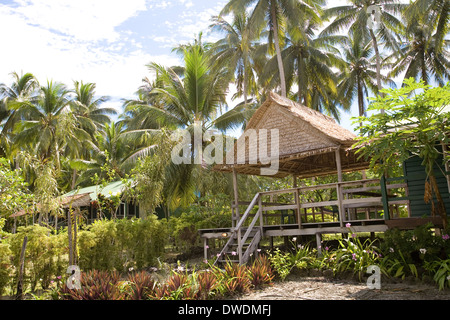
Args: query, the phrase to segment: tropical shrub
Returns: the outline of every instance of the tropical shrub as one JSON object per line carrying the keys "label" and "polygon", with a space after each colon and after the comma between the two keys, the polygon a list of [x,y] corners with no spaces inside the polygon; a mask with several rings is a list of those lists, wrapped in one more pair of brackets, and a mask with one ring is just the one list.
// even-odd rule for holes
{"label": "tropical shrub", "polygon": [[12,267],[10,258],[11,254],[10,245],[4,241],[8,240],[9,234],[3,231],[3,228],[5,223],[5,219],[0,218],[0,296],[2,295],[10,280],[11,267]]}
{"label": "tropical shrub", "polygon": [[67,262],[64,257],[67,252],[67,236],[64,232],[55,234],[48,228],[37,225],[23,227],[19,227],[17,233],[10,236],[9,241],[13,259],[13,263],[18,271],[19,261],[24,237],[27,236],[28,238],[25,254],[25,265],[24,284],[29,283],[31,291],[35,290],[39,283],[44,290],[48,288],[53,278],[64,273],[67,266]]}
{"label": "tropical shrub", "polygon": [[228,261],[224,267],[226,277],[225,278],[222,284],[224,289],[224,295],[230,295],[241,294],[249,291],[251,287],[250,277],[250,273],[248,268],[246,265],[242,265]]}
{"label": "tropical shrub", "polygon": [[199,272],[196,279],[198,290],[196,295],[196,299],[205,300],[214,298],[218,296],[218,292],[219,284],[218,277],[216,272],[209,270],[211,271],[205,271]]}
{"label": "tropical shrub", "polygon": [[2,295],[6,287],[8,286],[10,279],[11,268],[11,264],[10,260],[11,252],[9,244],[5,243],[0,243],[0,296]]}
{"label": "tropical shrub", "polygon": [[379,261],[379,256],[378,249],[374,246],[374,242],[369,239],[364,240],[362,243],[360,239],[354,232],[345,239],[339,239],[339,243],[340,247],[333,252],[331,257],[335,262],[333,270],[335,274],[347,271],[352,271],[356,274],[357,272],[361,279],[362,274],[366,273],[367,268],[372,265],[377,265]]}
{"label": "tropical shrub", "polygon": [[272,285],[274,277],[268,257],[265,255],[259,255],[253,262],[249,268],[250,282],[253,288],[258,289],[268,285]]}
{"label": "tropical shrub", "polygon": [[84,270],[94,269],[99,270],[112,270],[116,267],[120,267],[122,270],[118,256],[118,242],[116,238],[117,233],[115,220],[96,220],[93,224],[89,225],[86,229],[79,232],[78,236],[79,264],[80,268]]}
{"label": "tropical shrub", "polygon": [[151,299],[154,295],[154,291],[156,282],[148,272],[142,271],[140,272],[134,272],[128,275],[127,279],[128,283],[127,290],[125,290],[125,299],[130,300],[147,300]]}
{"label": "tropical shrub", "polygon": [[447,260],[438,260],[430,262],[425,263],[425,269],[429,272],[434,275],[433,279],[438,285],[440,290],[442,290],[446,287],[450,287],[450,259],[445,259]]}
{"label": "tropical shrub", "polygon": [[105,271],[92,270],[85,273],[81,273],[81,289],[69,289],[65,283],[59,291],[59,299],[64,300],[122,300],[125,298],[125,294],[119,285],[120,275],[118,272],[114,271],[111,272]]}
{"label": "tropical shrub", "polygon": [[275,273],[281,280],[285,280],[285,278],[289,275],[291,271],[294,266],[295,261],[291,258],[292,254],[287,252],[283,252],[278,248],[276,248],[276,249],[269,253],[269,260],[273,269]]}
{"label": "tropical shrub", "polygon": [[79,239],[78,243],[79,253],[79,264],[81,269],[113,270],[126,271],[131,268],[136,268],[140,269],[155,264],[158,258],[163,255],[167,237],[167,228],[165,222],[158,219],[153,215],[143,219],[98,220],[79,233]]}

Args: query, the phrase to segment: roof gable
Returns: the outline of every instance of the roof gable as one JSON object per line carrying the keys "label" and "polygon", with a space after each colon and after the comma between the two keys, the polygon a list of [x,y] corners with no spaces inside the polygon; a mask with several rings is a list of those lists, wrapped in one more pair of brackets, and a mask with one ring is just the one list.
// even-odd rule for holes
{"label": "roof gable", "polygon": [[247,128],[257,128],[259,123],[271,106],[275,104],[283,108],[289,115],[298,120],[302,120],[326,136],[334,142],[348,146],[353,145],[356,135],[341,126],[332,118],[317,111],[271,92],[266,100],[258,109],[254,114],[248,123]]}

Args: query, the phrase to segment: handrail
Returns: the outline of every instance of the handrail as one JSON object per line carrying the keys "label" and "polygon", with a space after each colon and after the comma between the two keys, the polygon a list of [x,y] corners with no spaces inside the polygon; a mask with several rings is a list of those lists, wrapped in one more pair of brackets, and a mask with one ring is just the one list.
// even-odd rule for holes
{"label": "handrail", "polygon": [[264,191],[259,193],[262,196],[269,195],[273,195],[283,193],[292,193],[296,191],[296,190],[300,191],[304,191],[320,189],[327,189],[336,188],[337,184],[343,187],[354,185],[360,185],[370,183],[380,183],[380,179],[365,179],[363,180],[338,182],[325,184],[311,186],[307,186],[291,188],[279,190]]}
{"label": "handrail", "polygon": [[[241,242],[244,243],[247,239],[249,235],[253,229],[255,225],[257,220],[260,218],[260,214],[256,214],[252,220],[252,221],[248,227],[247,231],[246,232],[242,238]],[[261,212],[261,210],[258,210],[258,212]]]}
{"label": "handrail", "polygon": [[236,230],[240,229],[247,218],[251,210],[255,205],[260,195],[260,193],[257,193],[254,197],[247,209],[236,226],[235,229]]}

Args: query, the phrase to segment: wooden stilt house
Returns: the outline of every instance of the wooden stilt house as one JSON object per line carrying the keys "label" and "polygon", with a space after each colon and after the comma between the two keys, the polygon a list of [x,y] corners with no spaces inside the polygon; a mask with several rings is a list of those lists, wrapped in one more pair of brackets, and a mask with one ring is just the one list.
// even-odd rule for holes
{"label": "wooden stilt house", "polygon": [[[412,218],[408,188],[407,176],[384,179],[366,179],[354,181],[344,181],[344,173],[368,169],[369,163],[358,158],[352,146],[355,142],[355,135],[335,122],[332,118],[271,92],[268,98],[253,115],[244,132],[237,140],[233,150],[228,151],[224,164],[218,164],[213,168],[218,171],[233,173],[234,201],[232,205],[232,228],[199,230],[205,244],[205,258],[208,258],[207,245],[209,239],[228,238],[227,242],[219,255],[218,261],[225,258],[228,253],[233,253],[234,260],[245,264],[254,253],[263,237],[315,235],[320,252],[321,234],[348,233],[350,224],[353,232],[382,232],[391,227],[406,227],[431,221],[438,225],[440,220],[432,217],[426,219]],[[269,173],[274,179],[292,176],[293,186],[289,189],[258,192],[249,203],[238,198],[237,174],[266,175]],[[336,182],[319,185],[299,185],[300,178],[336,175]],[[285,217],[291,216],[290,220],[280,219],[278,223],[274,223],[274,216]],[[417,165],[411,163],[408,170]]]}

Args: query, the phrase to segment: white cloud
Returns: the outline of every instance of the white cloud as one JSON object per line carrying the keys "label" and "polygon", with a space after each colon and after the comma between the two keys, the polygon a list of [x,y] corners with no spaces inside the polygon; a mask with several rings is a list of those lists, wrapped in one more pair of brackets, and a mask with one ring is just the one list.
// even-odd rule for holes
{"label": "white cloud", "polygon": [[[53,26],[63,23],[61,21],[55,22],[51,28],[49,23],[45,23],[46,27],[32,23],[29,18],[24,16],[23,12],[29,10],[24,7],[13,8],[0,4],[0,30],[9,30],[2,33],[2,43],[6,44],[0,52],[0,59],[6,63],[0,63],[0,83],[10,83],[9,72],[31,72],[44,84],[47,80],[60,81],[71,87],[73,80],[82,80],[86,82],[93,82],[97,84],[97,94],[127,98],[131,97],[141,84],[141,79],[149,73],[145,65],[152,61],[156,61],[164,65],[176,64],[178,60],[169,54],[153,55],[144,51],[140,48],[141,44],[130,38],[128,34],[117,41],[108,42],[103,47],[97,42],[70,29],[71,21],[66,24],[69,35],[53,32]],[[102,37],[113,38],[114,26],[137,10],[129,10],[127,14],[114,18],[110,17],[109,24],[105,28],[106,32],[92,37],[99,41]],[[74,11],[78,14],[71,19],[74,21],[80,18],[80,11]],[[126,5],[134,3],[136,9],[138,1],[128,1]],[[114,6],[114,1],[109,2],[105,7]],[[32,1],[27,0],[20,3],[30,4]],[[106,21],[106,18],[98,18],[102,21]],[[57,15],[54,10],[52,15]]]}
{"label": "white cloud", "polygon": [[145,0],[129,0],[125,1],[119,0],[79,0],[75,1],[71,0],[21,0],[16,2],[21,5],[14,10],[14,13],[20,15],[26,22],[43,28],[49,30],[59,32],[66,35],[75,37],[80,40],[104,40],[113,41],[118,39],[119,35],[114,29],[125,21],[134,16],[140,11],[146,10]]}

